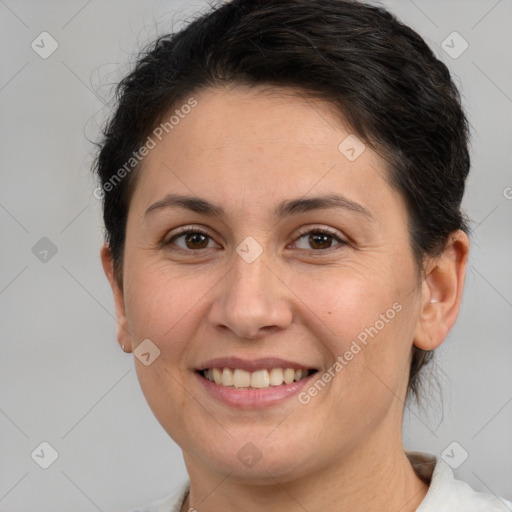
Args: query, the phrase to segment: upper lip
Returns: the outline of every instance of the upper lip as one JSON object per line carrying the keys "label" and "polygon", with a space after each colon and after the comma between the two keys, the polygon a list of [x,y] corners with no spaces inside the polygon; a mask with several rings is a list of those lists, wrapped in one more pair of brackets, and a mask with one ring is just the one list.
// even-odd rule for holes
{"label": "upper lip", "polygon": [[208,360],[201,364],[197,369],[200,371],[213,368],[223,368],[242,369],[248,371],[254,371],[264,369],[278,368],[307,369],[315,369],[310,365],[288,360],[273,357],[253,359],[249,360],[236,357],[222,357]]}

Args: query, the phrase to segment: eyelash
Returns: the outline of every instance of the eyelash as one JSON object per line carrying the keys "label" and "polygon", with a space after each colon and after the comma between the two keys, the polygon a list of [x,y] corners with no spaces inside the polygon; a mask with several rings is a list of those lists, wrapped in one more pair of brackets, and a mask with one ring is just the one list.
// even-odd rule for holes
{"label": "eyelash", "polygon": [[316,234],[324,234],[329,236],[339,243],[332,247],[325,249],[316,250],[314,249],[301,249],[313,253],[324,253],[329,252],[340,249],[348,245],[348,242],[337,235],[334,231],[324,228],[319,227],[317,228],[307,229],[299,233],[298,238],[297,236],[296,241],[299,240],[307,235]]}
{"label": "eyelash", "polygon": [[[316,234],[324,234],[333,238],[338,244],[332,247],[325,249],[300,249],[300,250],[312,253],[323,253],[330,252],[333,250],[338,250],[345,246],[349,245],[349,243],[341,238],[334,232],[325,228],[312,228],[299,233],[295,241],[299,240],[307,235]],[[207,233],[198,229],[194,229],[185,227],[167,241],[162,244],[166,247],[171,247],[174,241],[185,235],[195,235],[193,234],[203,235],[213,240],[213,238]],[[180,247],[172,247],[171,250],[189,254],[197,254],[209,248],[197,249],[184,249]]]}

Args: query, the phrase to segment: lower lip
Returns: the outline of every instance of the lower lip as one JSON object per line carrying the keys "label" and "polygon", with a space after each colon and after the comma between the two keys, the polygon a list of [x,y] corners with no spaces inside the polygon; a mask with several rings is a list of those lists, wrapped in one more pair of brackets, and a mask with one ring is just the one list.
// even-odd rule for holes
{"label": "lower lip", "polygon": [[245,409],[260,408],[278,404],[287,399],[299,394],[300,390],[316,375],[316,372],[296,382],[261,389],[247,388],[238,388],[219,385],[207,379],[198,373],[194,372],[195,376],[208,392],[215,398],[220,401],[233,407]]}

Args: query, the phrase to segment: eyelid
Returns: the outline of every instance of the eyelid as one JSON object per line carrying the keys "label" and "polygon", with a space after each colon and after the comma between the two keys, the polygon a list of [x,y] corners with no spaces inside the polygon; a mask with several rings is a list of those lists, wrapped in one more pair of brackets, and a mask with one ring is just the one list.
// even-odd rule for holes
{"label": "eyelid", "polygon": [[339,240],[340,242],[348,244],[349,242],[344,235],[339,232],[333,228],[330,228],[319,225],[310,225],[300,230],[298,234],[295,238],[296,239],[300,238],[307,234],[314,233],[318,232],[328,234]]}
{"label": "eyelid", "polygon": [[[192,225],[180,226],[176,231],[172,230],[171,234],[167,233],[162,240],[161,245],[164,247],[171,244],[173,240],[183,235],[190,233],[198,233],[203,234],[209,237],[212,241],[218,245],[220,245],[215,239],[215,238],[209,229],[203,226]],[[181,251],[189,252],[190,253],[195,251],[193,250],[185,250],[180,247],[176,246],[174,250]],[[203,251],[206,249],[201,249],[197,251]]]}
{"label": "eyelid", "polygon": [[202,232],[211,236],[210,230],[202,225],[184,225],[186,226],[181,226],[170,232],[166,233],[165,237],[169,242],[173,238],[179,235],[190,232]]}
{"label": "eyelid", "polygon": [[322,226],[309,226],[306,228],[302,229],[298,235],[294,237],[294,241],[292,242],[292,246],[296,246],[297,242],[306,235],[314,233],[320,233],[329,235],[337,242],[334,246],[323,249],[312,249],[296,248],[304,254],[306,254],[312,257],[317,257],[319,258],[333,254],[345,249],[351,245],[349,241],[335,229]]}

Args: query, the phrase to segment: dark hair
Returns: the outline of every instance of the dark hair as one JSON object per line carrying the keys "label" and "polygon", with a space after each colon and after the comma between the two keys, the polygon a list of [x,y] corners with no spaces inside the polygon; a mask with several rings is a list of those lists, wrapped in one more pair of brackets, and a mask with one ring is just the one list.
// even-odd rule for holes
{"label": "dark hair", "polygon": [[[201,89],[226,85],[290,87],[305,97],[319,98],[329,102],[356,135],[385,158],[389,165],[388,182],[401,193],[407,206],[412,251],[421,275],[425,256],[436,256],[442,251],[451,233],[459,229],[470,231],[460,208],[470,164],[468,148],[468,124],[460,102],[460,96],[445,64],[438,60],[421,37],[383,8],[354,1],[331,0],[235,0],[209,9],[178,32],[160,37],[139,55],[134,69],[117,86],[117,109],[106,126],[95,165],[100,180],[106,236],[113,258],[116,278],[122,286],[122,269],[127,213],[139,166],[132,158],[147,141],[149,135],[170,110]],[[413,347],[408,390],[418,398],[419,372],[431,359],[433,353]],[[125,167],[129,160],[134,169]]]}

